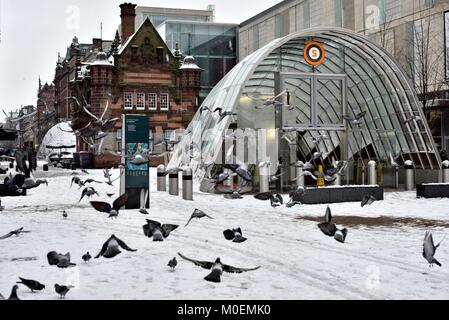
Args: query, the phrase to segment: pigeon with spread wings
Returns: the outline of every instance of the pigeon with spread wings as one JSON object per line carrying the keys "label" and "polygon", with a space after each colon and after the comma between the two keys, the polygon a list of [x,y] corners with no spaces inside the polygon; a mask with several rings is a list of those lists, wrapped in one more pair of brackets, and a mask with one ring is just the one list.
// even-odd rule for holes
{"label": "pigeon with spread wings", "polygon": [[149,238],[153,237],[153,241],[162,241],[168,237],[171,232],[179,227],[178,225],[168,224],[162,224],[156,221],[147,219],[147,224],[143,225],[143,230],[145,235]]}
{"label": "pigeon with spread wings", "polygon": [[200,219],[206,217],[210,218],[208,219],[214,219],[211,216],[207,215],[204,211],[197,209],[195,209],[185,226],[186,227],[191,221],[191,220],[195,218]]}
{"label": "pigeon with spread wings", "polygon": [[3,240],[8,238],[14,235],[17,236],[18,236],[22,233],[28,233],[32,231],[24,231],[22,226],[21,228],[14,230],[5,235],[1,237],[0,236],[0,240]]}
{"label": "pigeon with spread wings", "polygon": [[100,201],[91,201],[90,203],[94,209],[100,212],[108,213],[109,214],[109,218],[113,218],[118,216],[119,212],[120,209],[125,205],[128,200],[128,194],[126,193],[119,197],[113,202],[112,207],[109,203]]}
{"label": "pigeon with spread wings", "polygon": [[178,255],[185,260],[189,261],[205,269],[210,269],[211,271],[204,279],[211,282],[221,282],[221,277],[223,272],[234,273],[240,273],[257,270],[260,266],[253,268],[239,268],[224,264],[221,261],[219,257],[214,262],[195,260],[187,257],[178,252]]}
{"label": "pigeon with spread wings", "polygon": [[134,252],[138,250],[134,249],[133,249],[127,246],[125,242],[124,242],[113,234],[103,245],[101,251],[95,256],[95,260],[102,256],[105,258],[112,258],[116,256],[121,253],[120,247],[125,250],[127,251]]}

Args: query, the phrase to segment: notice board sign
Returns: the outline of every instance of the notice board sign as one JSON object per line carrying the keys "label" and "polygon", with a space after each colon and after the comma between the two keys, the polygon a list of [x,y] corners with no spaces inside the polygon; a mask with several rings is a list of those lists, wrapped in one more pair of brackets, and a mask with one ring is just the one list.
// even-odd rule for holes
{"label": "notice board sign", "polygon": [[123,115],[123,137],[122,154],[124,155],[125,175],[125,189],[149,189],[149,161],[142,164],[134,164],[132,160],[135,156],[140,156],[145,158],[149,158],[149,121],[147,115],[127,115]]}

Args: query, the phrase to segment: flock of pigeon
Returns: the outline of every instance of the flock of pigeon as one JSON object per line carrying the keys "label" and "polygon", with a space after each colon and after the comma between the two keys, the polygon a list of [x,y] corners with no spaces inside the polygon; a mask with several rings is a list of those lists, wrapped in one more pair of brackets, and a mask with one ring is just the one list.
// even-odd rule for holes
{"label": "flock of pigeon", "polygon": [[[204,279],[213,282],[221,282],[222,272],[239,273],[256,270],[261,266],[253,268],[241,268],[235,267],[222,263],[219,257],[213,262],[192,259],[178,253],[179,257],[211,271]],[[156,242],[164,241],[180,225],[168,224],[162,224],[157,221],[146,219],[146,224],[142,225],[143,235],[151,239]],[[102,257],[108,259],[113,258],[121,253],[121,249],[131,252],[138,251],[130,247],[122,240],[113,234],[105,241],[100,250],[94,259]],[[128,195],[125,193],[116,199],[112,204],[100,201],[90,201],[90,205],[97,211],[108,214],[108,218],[117,218],[120,210],[127,203]],[[74,171],[70,186],[78,185],[79,189],[83,188],[80,201],[85,197],[91,197],[99,194],[94,188],[86,185],[94,183],[100,184],[104,182],[88,178],[84,180]],[[76,266],[72,261],[70,252],[64,254],[54,251],[50,251],[47,254],[48,265],[60,268],[70,268]],[[21,284],[27,287],[33,292],[41,291],[45,289],[45,285],[36,280],[19,277],[20,280],[12,288],[9,300],[20,300],[17,293],[18,288],[17,284]],[[241,243],[247,240],[242,234],[242,230],[240,227],[223,231],[223,235],[225,239],[236,243]],[[187,227],[193,219],[197,219],[206,218],[213,219],[213,217],[196,208],[189,218],[184,227]],[[65,285],[55,284],[54,289],[61,299],[74,287],[70,285]],[[0,237],[1,240],[31,232],[22,227],[7,234]],[[111,174],[109,169],[103,169],[105,183],[112,185]],[[175,256],[168,263],[168,267],[174,270],[178,263]],[[86,252],[81,258],[87,264],[92,258],[90,252]],[[62,213],[63,219],[68,219],[68,213],[64,210]],[[143,214],[149,214],[144,208],[138,211]],[[107,193],[107,197],[112,197],[114,193]],[[89,174],[89,172],[83,169],[83,173]],[[0,293],[0,300],[5,298]]]}
{"label": "flock of pigeon", "polygon": [[[241,199],[248,189],[241,188],[236,190],[218,186],[232,174],[237,175],[247,182],[252,182],[252,176],[246,165],[239,164],[237,165],[223,165],[230,173],[221,172],[214,175],[209,175],[209,179],[214,182],[216,192],[224,194],[225,198],[232,199]],[[252,268],[238,268],[223,263],[219,257],[214,261],[205,261],[192,259],[178,252],[179,257],[205,269],[212,270],[203,278],[207,281],[221,282],[222,272],[239,273],[257,270],[260,266]],[[301,204],[300,199],[308,190],[300,185],[293,185],[289,193],[290,201],[285,203],[282,195],[278,193],[266,192],[255,194],[254,198],[264,201],[270,201],[270,205],[275,208],[285,204],[289,208]],[[91,197],[99,194],[93,187],[87,185],[104,183],[113,186],[113,182],[120,178],[113,179],[109,169],[103,169],[105,181],[98,181],[94,179],[83,179],[75,172],[71,180],[70,189],[75,185],[82,189],[80,201],[85,197]],[[164,241],[180,225],[170,224],[163,224],[157,221],[146,219],[146,223],[142,227],[144,236],[150,238],[156,242]],[[325,212],[324,221],[317,225],[320,231],[327,236],[332,237],[340,243],[344,243],[348,234],[348,228],[339,228],[332,220],[331,210],[328,205]],[[123,240],[112,234],[103,244],[95,259],[102,257],[108,259],[113,258],[121,253],[121,249],[131,252],[138,251],[128,246]],[[100,201],[90,201],[91,206],[97,211],[108,214],[111,219],[118,218],[120,209],[125,205],[128,199],[128,194],[123,194],[111,203]],[[434,256],[441,242],[435,246],[431,232],[427,231],[423,243],[423,256],[428,262],[430,266],[442,264]],[[17,187],[35,187],[40,184],[32,178],[30,168],[29,170],[23,157],[18,151],[16,155],[17,166],[21,173],[16,174],[23,177],[22,182]],[[70,253],[62,254],[52,250],[46,255],[49,265],[64,268],[74,267],[76,264],[72,262]],[[13,287],[9,299],[14,300],[20,299],[17,294],[18,284],[26,286],[33,292],[45,289],[45,285],[36,280],[21,278]],[[224,230],[223,235],[226,240],[238,243],[243,243],[248,239],[243,236],[241,227]],[[336,166],[324,172],[323,176],[326,181],[339,174],[343,174],[346,167],[344,162],[339,162]],[[184,227],[187,227],[193,219],[214,218],[200,210],[195,208]],[[55,284],[53,290],[63,299],[74,286]],[[376,199],[374,192],[364,196],[361,202],[361,207],[372,204]],[[0,237],[0,240],[30,232],[21,228]],[[300,164],[306,171],[313,170],[312,162],[314,157],[318,158],[322,156],[316,155],[308,162]],[[178,263],[175,256],[168,263],[168,267],[174,270]],[[88,251],[80,258],[87,263],[93,258]],[[166,173],[179,173],[179,168],[168,169]],[[64,219],[68,218],[68,213],[64,210],[62,214]],[[138,211],[143,214],[149,214],[144,208]],[[113,197],[115,193],[106,193],[109,198]],[[260,168],[270,163],[260,163]],[[11,177],[11,181],[18,181],[18,178]],[[89,172],[83,169],[82,173],[89,174]],[[0,299],[4,298],[0,294]]]}

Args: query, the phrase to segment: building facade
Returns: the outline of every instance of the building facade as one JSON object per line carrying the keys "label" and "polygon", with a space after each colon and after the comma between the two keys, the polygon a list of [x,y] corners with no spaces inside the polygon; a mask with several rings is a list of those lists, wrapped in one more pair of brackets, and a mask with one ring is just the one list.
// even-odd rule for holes
{"label": "building facade", "polygon": [[138,29],[143,23],[148,18],[156,28],[160,26],[163,22],[168,20],[177,21],[211,22],[214,22],[215,11],[215,7],[213,5],[209,5],[206,10],[185,9],[173,8],[150,7],[140,6],[136,6],[136,11],[135,28]]}
{"label": "building facade", "polygon": [[307,29],[323,27],[340,27],[351,30],[366,36],[384,48],[397,60],[412,82],[425,109],[428,120],[437,144],[440,149],[449,149],[449,126],[445,124],[444,118],[449,119],[449,114],[445,115],[445,111],[449,106],[449,88],[445,61],[449,57],[446,53],[444,22],[444,13],[449,10],[449,2],[444,0],[324,0],[318,1],[308,0],[285,0],[253,17],[241,23],[239,30],[239,61],[276,38]]}
{"label": "building facade", "polygon": [[[100,116],[108,105],[107,118],[121,118],[121,114],[148,114],[154,144],[149,146],[153,154],[152,159],[153,165],[166,162],[165,156],[158,157],[158,153],[163,155],[168,145],[163,141],[173,139],[176,130],[185,128],[195,113],[198,105],[198,94],[201,70],[195,63],[192,57],[183,59],[178,53],[174,53],[167,47],[149,19],[147,19],[135,30],[135,4],[125,3],[121,6],[121,45],[111,52],[110,58],[105,52],[98,51],[92,60],[79,57],[75,57],[75,67],[74,80],[70,82],[70,94],[74,97],[94,115]],[[96,153],[95,165],[100,167],[120,160],[114,153],[121,152],[121,121],[117,121],[109,134],[103,141],[101,154],[86,141],[78,138],[78,150]],[[70,116],[74,130],[84,127],[93,119],[72,99],[70,103]],[[75,43],[71,45],[76,53],[80,52],[80,46]]]}
{"label": "building facade", "polygon": [[237,28],[238,25],[234,24],[169,20],[162,23],[157,29],[169,48],[173,51],[178,47],[184,55],[193,55],[199,67],[203,69],[201,77],[200,90],[199,95],[201,104],[215,85],[235,66],[237,58],[236,44]]}

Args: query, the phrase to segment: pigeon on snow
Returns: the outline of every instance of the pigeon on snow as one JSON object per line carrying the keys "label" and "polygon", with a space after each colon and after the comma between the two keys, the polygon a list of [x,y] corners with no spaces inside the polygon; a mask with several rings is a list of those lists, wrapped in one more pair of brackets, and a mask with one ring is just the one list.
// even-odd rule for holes
{"label": "pigeon on snow", "polygon": [[180,253],[177,254],[182,258],[195,264],[196,265],[201,267],[205,269],[210,269],[211,271],[204,279],[211,282],[217,282],[215,283],[221,282],[221,277],[223,272],[234,273],[239,273],[251,271],[256,270],[260,268],[260,266],[253,268],[239,268],[224,264],[221,261],[219,257],[213,262],[206,261],[202,261],[191,259],[185,256]]}

